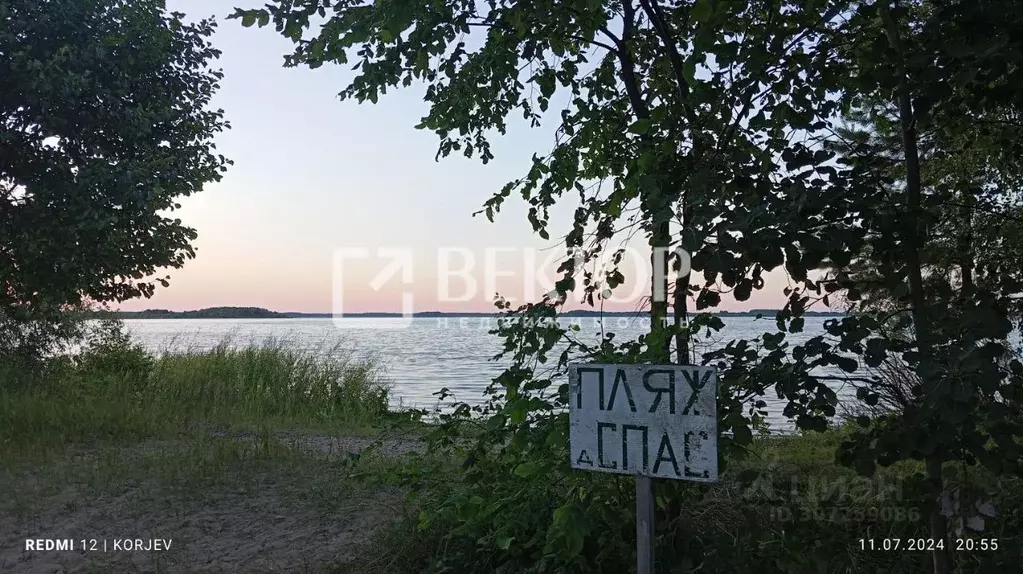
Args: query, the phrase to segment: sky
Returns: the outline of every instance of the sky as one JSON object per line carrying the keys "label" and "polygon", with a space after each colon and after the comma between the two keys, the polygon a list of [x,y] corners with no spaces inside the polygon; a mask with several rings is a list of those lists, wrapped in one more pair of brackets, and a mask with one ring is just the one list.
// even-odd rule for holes
{"label": "sky", "polygon": [[[152,308],[183,310],[217,306],[257,306],[279,311],[334,312],[399,311],[404,297],[411,297],[416,311],[490,311],[495,290],[517,303],[537,298],[554,283],[554,257],[564,252],[554,231],[550,242],[535,236],[526,218],[525,202],[511,196],[492,224],[484,216],[472,216],[495,191],[528,171],[532,154],[548,152],[553,143],[553,126],[532,129],[522,121],[510,121],[507,135],[490,141],[495,158],[489,164],[455,155],[435,161],[438,139],[434,133],[413,128],[427,111],[422,86],[413,86],[384,94],[376,105],[339,100],[337,96],[354,74],[345,67],[283,68],[283,55],[291,52],[291,43],[270,29],[243,28],[238,20],[225,20],[235,6],[254,7],[243,0],[168,0],[168,9],[186,13],[190,19],[214,16],[220,24],[212,42],[223,53],[216,65],[226,74],[212,105],[223,109],[232,128],[216,137],[217,151],[235,161],[222,180],[181,201],[182,208],[173,215],[197,230],[196,257],[180,269],[169,270],[170,287],[158,289],[153,298],[128,301],[119,307],[128,311]],[[740,303],[724,298],[725,309],[780,308],[784,276],[771,275],[767,289]],[[630,311],[641,305],[641,284],[626,284],[604,308]],[[555,231],[567,231],[575,205],[569,202],[550,211]],[[636,237],[633,268],[642,276],[642,237]],[[546,259],[547,281],[537,270]]]}

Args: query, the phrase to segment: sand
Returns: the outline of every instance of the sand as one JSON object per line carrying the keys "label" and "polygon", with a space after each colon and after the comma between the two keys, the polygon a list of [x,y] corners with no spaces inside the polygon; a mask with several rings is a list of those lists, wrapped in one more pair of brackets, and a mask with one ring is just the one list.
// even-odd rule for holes
{"label": "sand", "polygon": [[[218,477],[209,488],[176,488],[164,478],[149,479],[143,470],[120,482],[116,476],[97,489],[65,480],[48,480],[44,473],[27,473],[22,481],[0,483],[0,489],[19,488],[20,510],[0,510],[0,573],[164,572],[320,572],[352,561],[380,529],[401,515],[402,493],[391,487],[370,485],[344,486],[345,476],[316,476],[317,461],[363,451],[376,441],[365,437],[336,437],[279,433],[273,439],[319,458],[302,464],[303,472],[270,472],[248,469],[240,480]],[[414,440],[381,440],[377,456],[395,457],[423,448]],[[73,550],[26,550],[26,539],[72,539]],[[171,440],[137,447],[151,455],[181,447]],[[75,456],[75,468],[98,464],[88,452]],[[255,443],[258,437],[242,435],[216,439]],[[142,550],[124,549],[142,541]]]}

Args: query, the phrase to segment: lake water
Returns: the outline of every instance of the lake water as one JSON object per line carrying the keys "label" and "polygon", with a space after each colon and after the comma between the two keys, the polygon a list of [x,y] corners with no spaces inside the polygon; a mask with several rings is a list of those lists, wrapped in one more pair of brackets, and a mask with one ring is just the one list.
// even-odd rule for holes
{"label": "lake water", "polygon": [[[483,389],[503,370],[503,364],[490,359],[502,349],[501,338],[487,333],[497,325],[497,318],[475,317],[415,318],[406,328],[371,328],[382,326],[397,327],[396,321],[375,319],[349,319],[342,329],[329,318],[291,319],[141,319],[124,321],[134,339],[150,350],[158,353],[212,348],[226,339],[234,346],[258,345],[270,339],[284,340],[290,346],[309,353],[323,354],[340,344],[361,357],[372,357],[380,362],[391,385],[393,404],[426,409],[441,407],[433,393],[446,386],[456,399],[474,404],[483,401]],[[579,339],[591,341],[599,340],[601,328],[615,333],[618,341],[633,340],[649,330],[649,319],[635,317],[616,316],[603,319],[591,318],[562,319],[580,324]],[[696,350],[705,351],[721,346],[734,339],[755,337],[761,333],[775,330],[773,320],[742,316],[724,317],[726,328],[710,337],[700,337]],[[771,392],[765,399],[772,429],[791,430],[792,424],[780,414],[784,406]],[[803,333],[787,335],[791,342],[801,342],[821,333],[825,317],[807,317]],[[850,384],[835,380],[833,387],[841,398],[851,398],[856,391]],[[841,375],[836,370],[822,374]]]}

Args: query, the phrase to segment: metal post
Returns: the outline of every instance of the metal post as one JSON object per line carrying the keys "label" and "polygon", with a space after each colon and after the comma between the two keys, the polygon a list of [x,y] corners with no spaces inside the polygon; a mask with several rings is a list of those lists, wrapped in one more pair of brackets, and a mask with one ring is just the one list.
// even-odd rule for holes
{"label": "metal post", "polygon": [[650,476],[636,475],[636,516],[637,538],[637,574],[654,574],[654,507],[653,480]]}

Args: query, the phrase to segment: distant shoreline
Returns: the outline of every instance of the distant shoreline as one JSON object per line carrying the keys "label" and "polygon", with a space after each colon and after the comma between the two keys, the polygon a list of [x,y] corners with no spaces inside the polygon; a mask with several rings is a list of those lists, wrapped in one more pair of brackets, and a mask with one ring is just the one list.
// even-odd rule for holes
{"label": "distant shoreline", "polygon": [[[174,311],[155,309],[134,312],[126,311],[107,311],[94,313],[96,317],[113,317],[121,319],[292,319],[331,318],[335,316],[330,313],[277,312],[262,308],[240,307],[217,307],[187,311]],[[445,312],[430,311],[413,313],[413,318],[498,318],[501,314],[490,312]],[[644,312],[626,311],[606,312],[586,310],[574,310],[560,313],[558,317],[644,317],[648,315]],[[755,309],[747,311],[720,311],[714,314],[723,316],[772,317],[779,311],[774,309]],[[380,312],[366,312],[362,313],[345,313],[344,318],[402,318],[402,313]],[[803,316],[843,317],[845,313],[836,312],[808,311]]]}

